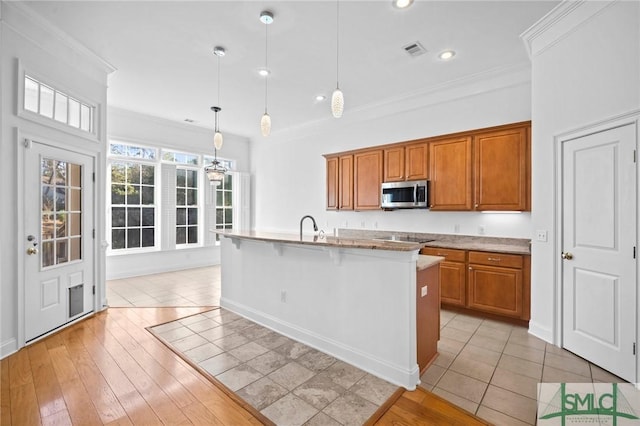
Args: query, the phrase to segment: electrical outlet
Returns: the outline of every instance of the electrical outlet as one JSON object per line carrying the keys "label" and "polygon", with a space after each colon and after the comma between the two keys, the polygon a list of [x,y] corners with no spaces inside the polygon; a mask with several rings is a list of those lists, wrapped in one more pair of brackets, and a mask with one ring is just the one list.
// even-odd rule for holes
{"label": "electrical outlet", "polygon": [[423,297],[427,296],[428,292],[428,286],[423,286],[421,289],[421,297]]}
{"label": "electrical outlet", "polygon": [[281,293],[280,298],[282,303],[286,303],[287,299],[287,294],[286,290],[281,290]]}
{"label": "electrical outlet", "polygon": [[377,229],[378,227],[378,222],[376,221],[374,221],[373,225],[374,229]]}
{"label": "electrical outlet", "polygon": [[540,242],[547,242],[547,231],[545,230],[537,230],[536,233],[536,240]]}
{"label": "electrical outlet", "polygon": [[478,234],[480,235],[484,235],[485,233],[485,227],[484,225],[480,225],[479,227],[478,225]]}
{"label": "electrical outlet", "polygon": [[455,224],[454,227],[454,233],[459,233],[460,231],[460,226],[459,224]]}
{"label": "electrical outlet", "polygon": [[365,225],[365,221],[361,221],[361,228],[365,228],[366,224]]}

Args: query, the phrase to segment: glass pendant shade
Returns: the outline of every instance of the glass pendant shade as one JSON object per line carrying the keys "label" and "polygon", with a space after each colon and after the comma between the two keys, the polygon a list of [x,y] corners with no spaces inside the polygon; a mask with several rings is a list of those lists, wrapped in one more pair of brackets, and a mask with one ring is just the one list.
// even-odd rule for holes
{"label": "glass pendant shade", "polygon": [[216,150],[220,150],[222,148],[223,144],[223,135],[218,131],[216,131],[214,135],[214,145],[216,149]]}
{"label": "glass pendant shade", "polygon": [[227,171],[225,167],[218,161],[216,157],[211,164],[205,167],[205,172],[210,182],[216,186],[218,186],[222,182]]}
{"label": "glass pendant shade", "polygon": [[344,108],[344,97],[342,91],[338,88],[336,88],[332,95],[331,104],[331,109],[332,113],[335,118],[339,118],[342,116]]}
{"label": "glass pendant shade", "polygon": [[266,137],[269,136],[271,129],[271,119],[268,113],[265,112],[261,119],[260,126],[262,135]]}

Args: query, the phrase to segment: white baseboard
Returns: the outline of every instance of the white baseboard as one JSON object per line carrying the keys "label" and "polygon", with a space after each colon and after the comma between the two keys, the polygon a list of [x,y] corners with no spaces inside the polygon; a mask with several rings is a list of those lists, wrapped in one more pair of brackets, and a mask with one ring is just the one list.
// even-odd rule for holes
{"label": "white baseboard", "polygon": [[533,321],[529,321],[529,328],[528,332],[534,336],[539,338],[549,343],[554,344],[553,331],[547,327],[543,327],[539,324],[538,324]]}
{"label": "white baseboard", "polygon": [[17,341],[15,338],[11,338],[6,341],[1,343],[0,346],[0,359],[2,359],[16,352],[17,352],[18,348]]}
{"label": "white baseboard", "polygon": [[291,338],[357,367],[369,373],[409,390],[414,390],[419,382],[419,368],[417,364],[411,371],[402,368],[371,357],[339,342],[334,341],[307,330],[244,305],[233,302],[221,297],[221,306],[254,322],[271,329],[281,334]]}

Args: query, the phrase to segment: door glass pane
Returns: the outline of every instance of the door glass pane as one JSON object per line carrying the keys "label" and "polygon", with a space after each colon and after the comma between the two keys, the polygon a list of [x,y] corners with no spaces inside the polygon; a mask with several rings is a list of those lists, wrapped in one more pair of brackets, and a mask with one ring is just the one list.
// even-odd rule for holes
{"label": "door glass pane", "polygon": [[81,259],[81,238],[72,238],[70,241],[70,260],[72,261]]}
{"label": "door glass pane", "polygon": [[66,263],[72,260],[82,260],[82,250],[82,169],[81,165],[44,158],[41,163],[41,200],[42,204],[41,225],[41,263],[43,267],[49,267]]}

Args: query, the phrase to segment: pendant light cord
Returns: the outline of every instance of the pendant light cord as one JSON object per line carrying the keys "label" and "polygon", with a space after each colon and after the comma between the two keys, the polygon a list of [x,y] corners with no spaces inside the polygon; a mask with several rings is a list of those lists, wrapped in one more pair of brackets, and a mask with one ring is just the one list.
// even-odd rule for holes
{"label": "pendant light cord", "polygon": [[[220,56],[218,55],[217,67],[218,69],[217,90],[217,105],[219,108],[220,102]],[[219,132],[218,123],[218,113],[219,112],[215,111],[215,132]]]}
{"label": "pendant light cord", "polygon": [[336,88],[339,88],[339,12],[340,8],[339,7],[339,0],[336,0]]}
{"label": "pendant light cord", "polygon": [[269,76],[268,61],[268,28],[269,24],[265,24],[265,72],[267,72],[267,75],[265,77],[265,114],[267,114],[267,109],[268,89],[268,80]]}

